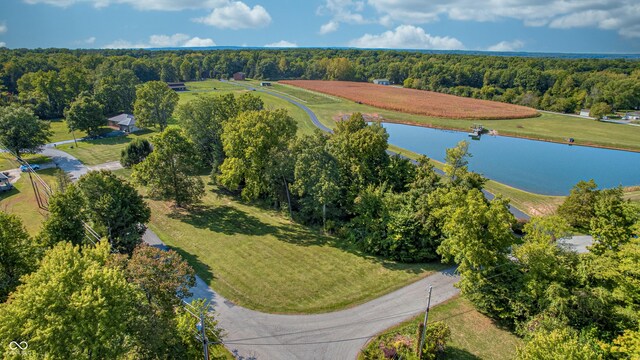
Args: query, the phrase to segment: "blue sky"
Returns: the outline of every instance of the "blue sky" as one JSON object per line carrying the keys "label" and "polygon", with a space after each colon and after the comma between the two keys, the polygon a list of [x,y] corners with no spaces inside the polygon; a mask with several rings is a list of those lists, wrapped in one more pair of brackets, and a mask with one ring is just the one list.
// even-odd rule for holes
{"label": "blue sky", "polygon": [[377,48],[450,49],[547,52],[624,53],[640,53],[640,3],[636,0],[405,0],[198,0],[1,0],[0,5],[0,46],[15,48],[59,47],[68,48],[105,48],[204,46],[289,46],[312,47],[343,46]]}

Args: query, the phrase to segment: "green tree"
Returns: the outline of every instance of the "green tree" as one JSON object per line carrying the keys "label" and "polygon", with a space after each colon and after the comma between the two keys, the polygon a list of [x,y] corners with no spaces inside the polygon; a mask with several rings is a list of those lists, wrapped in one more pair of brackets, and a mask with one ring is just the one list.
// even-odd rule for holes
{"label": "green tree", "polygon": [[467,173],[468,159],[471,155],[468,150],[469,143],[466,141],[460,141],[455,147],[446,149],[445,164],[443,170],[447,179],[452,183],[455,184],[459,183],[461,178]]}
{"label": "green tree", "polygon": [[186,348],[186,353],[189,359],[195,359],[202,356],[202,342],[198,340],[194,337],[194,330],[198,330],[199,321],[201,321],[192,314],[204,314],[206,335],[209,341],[209,350],[210,354],[215,354],[215,346],[223,340],[223,330],[218,326],[218,322],[215,317],[215,313],[211,306],[203,299],[198,299],[191,302],[191,306],[184,307],[178,310],[177,321],[177,326],[179,335]]}
{"label": "green tree", "polygon": [[146,158],[153,150],[150,142],[146,139],[135,138],[121,151],[120,164],[126,168],[130,168],[135,165],[145,160]]}
{"label": "green tree", "polygon": [[[57,245],[46,253],[37,271],[24,277],[24,282],[11,296],[7,303],[0,305],[0,338],[3,343],[14,341],[26,341],[31,349],[37,349],[38,357],[57,359],[82,359],[119,358],[128,354],[134,357],[134,344],[128,330],[137,318],[136,306],[143,299],[141,293],[134,285],[127,282],[122,272],[105,266],[110,249],[106,241],[100,244],[94,249],[85,247],[82,251],[69,243],[64,242]],[[0,354],[7,349],[3,346],[0,350]]]}
{"label": "green tree", "polygon": [[612,111],[612,107],[608,104],[604,102],[600,102],[595,104],[591,107],[589,115],[597,119],[601,119],[602,117],[607,115],[611,113]]}
{"label": "green tree", "polygon": [[518,347],[517,352],[516,359],[521,360],[533,360],[546,359],[553,360],[557,359],[576,360],[580,360],[603,359],[602,353],[594,342],[584,339],[574,330],[568,327],[564,327],[550,331],[538,331],[531,336],[523,347]]}
{"label": "green tree", "polygon": [[68,241],[75,245],[85,244],[85,231],[84,224],[87,219],[85,211],[85,199],[79,188],[72,183],[65,186],[65,190],[56,192],[49,197],[49,216],[43,225],[40,236],[44,244],[50,247],[62,241]]}
{"label": "green tree", "polygon": [[389,162],[389,156],[386,152],[388,145],[388,135],[383,127],[379,124],[367,125],[361,113],[354,113],[348,120],[337,122],[335,132],[330,138],[327,145],[329,152],[337,161],[339,166],[341,195],[339,199],[339,203],[343,209],[350,210],[356,196],[370,184],[379,184],[383,173]]}
{"label": "green tree", "polygon": [[178,94],[167,86],[167,84],[161,81],[151,81],[141,85],[136,88],[136,99],[134,105],[134,115],[140,127],[159,126],[162,132],[167,125],[169,118],[171,117],[179,99]]}
{"label": "green tree", "polygon": [[17,106],[0,107],[0,143],[19,157],[24,153],[37,153],[47,143],[51,134],[49,123],[40,120],[34,115],[32,111],[26,108]]}
{"label": "green tree", "polygon": [[94,89],[95,99],[99,101],[104,107],[104,114],[129,113],[133,112],[133,107],[136,97],[136,86],[140,81],[132,71],[128,69],[123,69],[112,74],[108,74],[98,79]]}
{"label": "green tree", "polygon": [[204,185],[203,180],[196,176],[199,168],[198,157],[194,145],[187,139],[182,130],[171,127],[152,138],[154,150],[144,161],[134,166],[132,177],[138,183],[149,187],[152,196],[157,196],[161,198],[174,200],[178,207],[195,203],[204,194]]}
{"label": "green tree", "polygon": [[569,195],[559,207],[557,211],[559,215],[566,219],[571,226],[585,229],[589,227],[591,220],[595,216],[594,208],[599,192],[596,184],[592,178],[591,180],[578,182],[571,190]]}
{"label": "green tree", "polygon": [[150,209],[132,185],[107,170],[88,172],[80,178],[77,184],[84,196],[89,218],[94,225],[94,229],[106,237],[115,249],[121,252],[130,253],[141,242],[141,238],[146,229],[144,224],[150,220]]}
{"label": "green tree", "polygon": [[300,198],[303,213],[306,213],[312,219],[322,218],[323,227],[326,231],[327,205],[331,205],[337,198],[338,194],[338,184],[339,178],[337,161],[326,151],[326,145],[328,137],[317,129],[312,136],[305,136],[297,139],[293,146],[293,151],[296,156],[294,171],[294,176],[295,180],[291,188]]}
{"label": "green tree", "polygon": [[451,337],[451,331],[448,325],[442,321],[438,321],[428,325],[426,328],[425,340],[422,355],[422,359],[434,360],[446,352],[446,345]]}
{"label": "green tree", "polygon": [[255,200],[262,196],[276,197],[276,189],[282,185],[287,186],[286,178],[290,176],[283,172],[283,159],[288,153],[288,146],[295,136],[297,129],[296,123],[288,114],[285,109],[272,110],[252,111],[242,113],[234,120],[224,124],[223,139],[223,146],[227,157],[220,168],[221,173],[218,178],[221,184],[227,188],[234,191],[239,189],[242,183],[242,197],[246,200]]}
{"label": "green tree", "polygon": [[617,250],[619,246],[629,241],[633,233],[633,227],[640,217],[640,212],[637,207],[632,204],[627,200],[623,200],[623,192],[622,188],[615,188],[600,191],[594,206],[594,217],[591,219],[590,226],[591,233],[594,238],[594,244],[590,247],[590,251],[600,254],[607,250]]}
{"label": "green tree", "polygon": [[40,117],[47,119],[56,118],[62,116],[65,106],[66,108],[64,83],[56,71],[42,71],[32,72],[23,75],[18,81],[19,100],[32,105],[35,113]]}
{"label": "green tree", "polygon": [[4,302],[9,294],[20,284],[20,277],[34,270],[37,266],[37,261],[36,257],[38,249],[24,228],[21,220],[15,215],[11,215],[0,211],[0,302]]}
{"label": "green tree", "polygon": [[98,134],[101,127],[106,124],[106,120],[103,114],[103,106],[91,96],[85,94],[79,96],[76,100],[72,102],[69,108],[65,110],[64,114],[70,131],[80,130],[81,131],[86,131],[89,136],[94,136]]}

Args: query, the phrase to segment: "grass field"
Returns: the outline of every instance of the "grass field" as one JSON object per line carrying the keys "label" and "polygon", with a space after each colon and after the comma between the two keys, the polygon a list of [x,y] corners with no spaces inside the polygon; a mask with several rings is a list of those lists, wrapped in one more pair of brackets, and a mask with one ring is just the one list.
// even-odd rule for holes
{"label": "grass field", "polygon": [[[18,181],[14,184],[14,188],[10,191],[4,193],[0,193],[0,211],[17,215],[21,218],[27,230],[31,235],[35,235],[39,232],[41,225],[45,218],[46,212],[38,208],[37,202],[28,175],[23,173]],[[45,169],[37,172],[44,181],[51,185],[54,181],[54,175],[55,169]]]}
{"label": "grass field", "polygon": [[535,109],[522,106],[505,103],[456,96],[435,92],[389,86],[384,86],[362,82],[336,81],[302,80],[287,80],[280,83],[310,90],[385,109],[407,113],[456,119],[512,119],[537,117],[538,113]]}
{"label": "grass field", "polygon": [[[451,331],[451,337],[444,358],[460,360],[473,359],[489,359],[493,360],[510,359],[514,357],[516,348],[522,344],[522,340],[506,330],[500,328],[490,319],[477,311],[469,301],[460,296],[432,308],[429,314],[429,322],[442,321],[448,325]],[[387,343],[398,334],[411,337],[415,347],[418,324],[424,319],[422,314],[410,320],[392,328],[370,341],[366,348],[371,351],[379,347],[380,342]],[[369,359],[361,353],[359,359],[364,360]]]}
{"label": "grass field", "polygon": [[[501,120],[481,120],[485,128],[497,130],[500,135],[505,135],[565,143],[567,138],[573,138],[576,145],[598,146],[630,150],[640,151],[640,127],[602,122],[558,114],[542,113],[540,117],[525,119]],[[333,97],[326,97],[321,94],[295,88],[274,83],[273,89],[282,92],[298,97],[306,101],[306,105],[314,111],[322,123],[331,128],[335,126],[335,121],[343,114],[349,114],[356,112],[379,115],[385,121],[467,131],[479,120],[450,119],[410,114],[378,108]]]}
{"label": "grass field", "polygon": [[205,281],[227,298],[237,304],[261,311],[280,313],[313,313],[331,311],[367,301],[408,284],[444,267],[439,264],[401,264],[361,254],[353,249],[344,246],[335,238],[322,235],[316,230],[299,225],[270,210],[243,204],[209,186],[201,205],[190,211],[177,211],[169,203],[149,200],[152,211],[151,228],[164,241],[183,255]]}
{"label": "grass field", "polygon": [[125,136],[78,142],[77,147],[74,143],[57,146],[57,148],[70,154],[77,158],[86,165],[95,165],[107,162],[119,160],[121,150],[130,142],[137,138],[149,138],[156,132],[145,130]]}

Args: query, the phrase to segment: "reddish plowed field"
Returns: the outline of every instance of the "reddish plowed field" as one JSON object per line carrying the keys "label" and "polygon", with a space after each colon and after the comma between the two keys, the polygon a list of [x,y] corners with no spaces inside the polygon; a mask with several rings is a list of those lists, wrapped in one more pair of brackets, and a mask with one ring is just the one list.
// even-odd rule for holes
{"label": "reddish plowed field", "polygon": [[466,119],[509,119],[534,117],[538,115],[537,110],[527,107],[491,101],[460,97],[451,95],[428,91],[392,87],[359,82],[303,80],[288,80],[279,82],[310,90],[336,96],[380,108],[414,114],[445,118]]}

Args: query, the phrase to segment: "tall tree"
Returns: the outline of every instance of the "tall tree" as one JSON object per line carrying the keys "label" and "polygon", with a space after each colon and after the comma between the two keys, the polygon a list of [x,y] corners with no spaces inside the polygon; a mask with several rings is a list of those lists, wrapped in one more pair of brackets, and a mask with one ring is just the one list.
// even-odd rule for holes
{"label": "tall tree", "polygon": [[33,241],[25,230],[21,220],[15,215],[11,215],[0,211],[0,302],[4,302],[10,292],[14,290],[20,282],[20,277],[34,270],[37,266],[37,262],[36,255],[38,250]]}
{"label": "tall tree", "polygon": [[120,164],[126,168],[130,168],[135,165],[145,160],[146,158],[153,150],[150,142],[146,139],[136,138],[128,144],[121,152]]}
{"label": "tall tree", "polygon": [[0,142],[19,157],[24,153],[37,153],[47,143],[51,135],[50,123],[39,120],[32,111],[26,108],[12,105],[12,106],[0,108]]}
{"label": "tall tree", "polygon": [[222,185],[231,190],[236,190],[242,186],[242,197],[247,200],[255,200],[262,196],[276,197],[276,189],[282,186],[287,187],[286,179],[290,175],[283,172],[286,168],[282,162],[288,153],[288,145],[296,135],[297,126],[295,122],[288,114],[285,109],[272,110],[252,111],[242,113],[233,121],[228,122],[224,125],[223,138],[223,146],[227,157],[220,168],[221,173],[218,179]]}
{"label": "tall tree", "polygon": [[132,71],[128,69],[123,69],[113,73],[107,74],[98,79],[94,91],[95,97],[104,107],[104,114],[110,115],[122,112],[129,113],[133,112],[133,107],[136,97],[136,86],[140,81]]}
{"label": "tall tree", "polygon": [[141,292],[132,284],[128,283],[122,272],[105,266],[109,253],[109,245],[104,241],[94,249],[85,247],[82,251],[69,243],[64,242],[57,245],[46,253],[37,271],[25,277],[24,282],[11,296],[7,303],[0,305],[0,339],[7,343],[16,339],[27,342],[30,349],[37,349],[38,357],[57,359],[82,359],[119,358],[126,355],[133,356],[134,344],[129,329],[137,318],[136,304],[143,299]]}
{"label": "tall tree", "polygon": [[559,207],[557,211],[559,215],[566,219],[571,226],[577,227],[585,229],[589,227],[591,219],[595,216],[595,212],[594,208],[598,195],[597,185],[592,178],[591,180],[578,182],[571,190],[569,195]]}
{"label": "tall tree", "polygon": [[175,201],[178,207],[192,204],[198,200],[204,192],[204,182],[196,175],[199,169],[198,158],[194,145],[188,140],[181,129],[170,127],[152,139],[154,150],[144,161],[134,166],[134,170],[132,176],[136,182],[149,187],[152,195]]}
{"label": "tall tree", "polygon": [[640,217],[640,210],[628,201],[623,199],[623,192],[622,188],[615,188],[600,191],[594,206],[594,216],[591,220],[590,225],[590,229],[595,241],[590,250],[596,254],[600,254],[607,250],[612,250],[616,251],[621,245],[629,241],[633,233],[633,227]]}
{"label": "tall tree", "polygon": [[150,220],[150,209],[132,185],[108,171],[103,170],[98,172],[94,171],[84,175],[78,180],[78,186],[85,198],[89,218],[94,224],[97,231],[108,238],[113,247],[120,252],[129,253],[141,242],[141,238],[146,229],[144,224]]}
{"label": "tall tree", "polygon": [[304,212],[313,220],[322,218],[323,227],[326,231],[326,220],[327,206],[333,203],[337,199],[339,187],[338,186],[339,177],[337,160],[326,150],[326,145],[328,137],[318,130],[311,136],[305,136],[297,139],[293,146],[293,151],[296,156],[294,171],[294,176],[295,180],[291,188],[301,199],[300,201]]}
{"label": "tall tree", "polygon": [[75,245],[80,245],[85,243],[85,234],[84,223],[87,219],[85,211],[85,200],[82,194],[76,185],[72,183],[65,186],[64,190],[54,193],[49,199],[49,216],[43,225],[40,235],[45,245],[52,246],[59,242],[66,241],[70,242]]}
{"label": "tall tree", "polygon": [[167,86],[167,84],[161,81],[150,81],[137,87],[136,92],[136,99],[134,105],[134,114],[139,125],[144,127],[153,126],[159,126],[162,132],[167,125],[170,117],[171,117],[179,99],[178,94]]}
{"label": "tall tree", "polygon": [[94,136],[98,134],[101,127],[106,125],[106,119],[103,113],[103,106],[92,97],[85,93],[79,96],[76,100],[72,102],[69,108],[65,110],[64,114],[70,131],[80,130],[81,131],[86,131],[89,136]]}
{"label": "tall tree", "polygon": [[337,123],[334,134],[329,140],[327,145],[330,153],[336,158],[340,169],[340,184],[341,192],[340,203],[343,208],[350,209],[353,201],[360,191],[370,184],[376,184],[380,182],[381,176],[389,161],[389,157],[386,152],[388,145],[388,135],[383,127],[379,124],[367,125],[361,113],[355,113],[348,119]]}
{"label": "tall tree", "polygon": [[445,164],[443,170],[448,180],[455,184],[459,183],[462,176],[467,173],[468,163],[468,159],[471,155],[468,150],[469,143],[466,141],[460,141],[455,147],[446,149]]}

